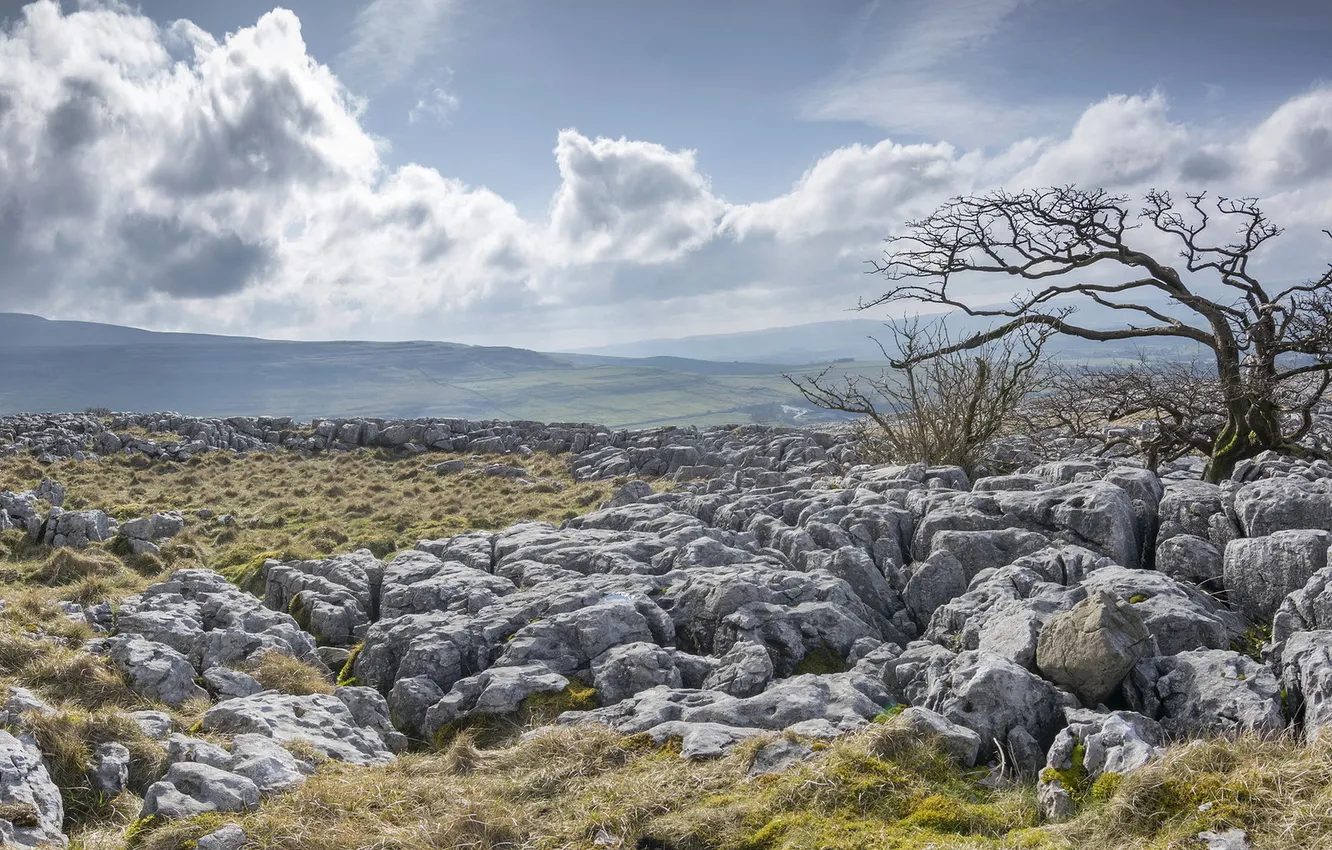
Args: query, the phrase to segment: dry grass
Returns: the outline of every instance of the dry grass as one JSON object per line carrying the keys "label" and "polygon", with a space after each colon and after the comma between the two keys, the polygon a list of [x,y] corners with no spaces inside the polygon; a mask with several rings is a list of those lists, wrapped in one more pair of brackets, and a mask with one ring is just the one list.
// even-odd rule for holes
{"label": "dry grass", "polygon": [[[890,722],[826,746],[816,759],[778,776],[749,780],[745,774],[755,752],[772,737],[746,742],[722,760],[690,763],[679,759],[676,747],[655,747],[643,736],[626,739],[600,728],[553,729],[508,749],[484,750],[464,731],[441,753],[408,755],[388,767],[363,769],[328,762],[303,788],[267,802],[259,812],[234,817],[258,847],[297,850],[468,848],[483,850],[591,850],[604,847],[688,850],[922,850],[926,848],[1174,850],[1195,846],[1198,831],[1244,828],[1257,850],[1297,847],[1315,850],[1332,846],[1332,747],[1305,748],[1287,739],[1216,741],[1172,747],[1164,759],[1117,782],[1101,782],[1074,822],[1040,826],[1031,785],[982,788],[976,771],[959,771],[935,748]],[[149,850],[184,847],[217,822],[168,824],[140,835],[137,845]]]}
{"label": "dry grass", "polygon": [[245,670],[266,688],[294,695],[331,694],[335,690],[328,676],[309,664],[278,652],[266,651],[258,654],[245,665]]}

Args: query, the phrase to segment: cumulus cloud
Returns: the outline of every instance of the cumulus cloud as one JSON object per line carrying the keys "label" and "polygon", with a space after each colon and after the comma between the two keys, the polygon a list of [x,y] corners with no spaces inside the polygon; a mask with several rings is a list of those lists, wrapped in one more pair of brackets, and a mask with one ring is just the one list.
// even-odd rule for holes
{"label": "cumulus cloud", "polygon": [[1111,96],[1089,106],[1065,132],[1026,139],[992,152],[947,143],[850,145],[818,157],[780,197],[732,205],[715,192],[692,152],[625,138],[589,138],[570,128],[557,133],[552,165],[561,178],[547,215],[525,218],[509,200],[421,165],[387,166],[380,141],[361,125],[362,104],[329,68],[309,56],[296,16],[280,9],[220,40],[185,21],[163,26],[118,4],[92,3],[66,15],[54,0],[39,0],[0,35],[0,300],[10,309],[179,329],[300,337],[424,337],[554,348],[660,335],[664,316],[679,334],[837,318],[874,284],[860,273],[886,236],[954,194],[1072,181],[1136,193],[1153,185],[1263,195],[1280,222],[1300,228],[1332,218],[1332,88],[1316,88],[1290,100],[1257,125],[1221,139],[1174,120],[1161,93]]}
{"label": "cumulus cloud", "polygon": [[564,259],[568,262],[629,261],[651,264],[675,259],[710,240],[726,205],[711,193],[708,180],[697,171],[694,151],[672,152],[657,144],[623,139],[588,139],[572,129],[560,132],[554,154],[563,183],[552,205],[551,229],[567,247]]}

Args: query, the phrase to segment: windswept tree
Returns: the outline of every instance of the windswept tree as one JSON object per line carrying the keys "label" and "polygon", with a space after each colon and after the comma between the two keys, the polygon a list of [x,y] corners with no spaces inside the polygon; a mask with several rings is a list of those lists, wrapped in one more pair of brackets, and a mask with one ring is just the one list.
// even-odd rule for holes
{"label": "windswept tree", "polygon": [[[970,474],[977,469],[989,444],[1014,423],[1020,406],[1029,395],[1043,387],[1049,371],[1041,361],[1041,349],[1052,331],[1035,326],[965,350],[952,346],[944,323],[925,324],[915,320],[887,325],[893,339],[894,355],[880,343],[885,358],[902,363],[875,376],[852,373],[835,374],[831,366],[816,376],[786,377],[813,403],[823,408],[859,415],[864,426],[857,435],[863,459],[872,462],[894,461],[963,466]],[[952,353],[934,354],[950,347]]]}
{"label": "windswept tree", "polygon": [[[1089,341],[1176,340],[1210,349],[1222,416],[1205,441],[1211,455],[1206,478],[1214,482],[1229,477],[1236,463],[1268,449],[1305,455],[1298,442],[1310,432],[1314,410],[1332,382],[1332,266],[1318,278],[1284,285],[1261,281],[1250,266],[1258,249],[1281,234],[1252,198],[1207,200],[1205,194],[1191,195],[1179,206],[1168,193],[1152,190],[1135,216],[1126,197],[1072,186],[956,198],[923,219],[907,223],[904,233],[889,239],[890,251],[873,268],[892,284],[883,295],[861,304],[862,309],[903,302],[949,308],[969,316],[994,320],[992,328],[900,359],[893,364],[902,367],[979,348],[1013,334],[1039,328]],[[958,291],[975,274],[1004,275],[1033,283],[999,306],[980,304]],[[1134,244],[1133,235],[1146,224],[1176,244],[1182,264],[1170,265]],[[1123,326],[1101,329],[1076,321],[1077,302],[1091,302],[1124,315]]]}

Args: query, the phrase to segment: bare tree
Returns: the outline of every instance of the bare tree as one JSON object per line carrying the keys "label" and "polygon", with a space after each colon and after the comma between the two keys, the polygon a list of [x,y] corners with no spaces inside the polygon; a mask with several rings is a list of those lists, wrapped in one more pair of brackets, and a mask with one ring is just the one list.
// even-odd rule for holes
{"label": "bare tree", "polygon": [[787,377],[810,402],[824,408],[863,416],[871,426],[860,431],[860,443],[867,460],[957,465],[973,472],[984,448],[1013,422],[1022,400],[1042,386],[1045,373],[1041,359],[1042,346],[1052,332],[1035,327],[977,347],[937,356],[922,356],[952,346],[943,324],[925,325],[914,321],[889,326],[898,353],[892,357],[880,343],[885,359],[902,363],[875,376],[848,374],[832,376],[832,366],[815,376]]}
{"label": "bare tree", "polygon": [[[1225,421],[1210,440],[1207,480],[1227,478],[1238,461],[1271,449],[1297,454],[1307,453],[1298,443],[1311,429],[1313,411],[1332,382],[1332,267],[1318,278],[1278,288],[1263,283],[1249,269],[1256,251],[1281,233],[1251,198],[1219,198],[1210,206],[1204,194],[1189,195],[1179,208],[1168,193],[1154,190],[1146,195],[1145,207],[1133,217],[1126,197],[1069,187],[956,198],[923,219],[908,223],[906,233],[888,240],[894,249],[873,267],[893,284],[883,295],[861,305],[862,309],[903,301],[937,305],[996,321],[994,328],[897,362],[900,366],[974,349],[1034,326],[1087,340],[1172,339],[1196,343],[1211,351]],[[972,273],[1002,274],[1038,283],[1003,306],[974,306],[956,291],[955,277]],[[1186,274],[1130,244],[1128,236],[1145,222],[1177,243]],[[1122,312],[1127,320],[1122,328],[1098,329],[1073,321],[1076,306],[1066,300],[1090,302]],[[1084,279],[1062,283],[1058,280],[1098,267],[1123,268],[1125,278],[1110,283]],[[1235,230],[1212,242],[1213,215]],[[1163,311],[1141,296],[1166,295],[1170,312]]]}
{"label": "bare tree", "polygon": [[[1046,390],[1026,404],[1021,412],[1028,433],[1051,431],[1095,444],[1097,455],[1122,450],[1141,455],[1150,468],[1192,453],[1210,454],[1216,435],[1226,423],[1225,406],[1214,370],[1201,362],[1151,358],[1143,354],[1134,362],[1106,367],[1052,366]],[[1133,427],[1106,427],[1115,424]]]}

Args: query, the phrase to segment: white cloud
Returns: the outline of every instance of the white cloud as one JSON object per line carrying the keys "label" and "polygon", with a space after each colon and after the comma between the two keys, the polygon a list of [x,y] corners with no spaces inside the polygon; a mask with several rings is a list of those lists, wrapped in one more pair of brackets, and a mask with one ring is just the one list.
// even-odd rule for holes
{"label": "white cloud", "polygon": [[357,13],[354,25],[352,44],[338,57],[337,65],[354,76],[372,90],[394,84],[408,75],[420,61],[438,49],[458,11],[459,0],[372,0]]}
{"label": "white cloud", "polygon": [[554,154],[563,182],[551,209],[552,234],[565,246],[565,262],[628,261],[642,263],[658,263],[676,259],[710,240],[726,205],[711,193],[708,180],[696,170],[694,151],[672,152],[657,144],[623,139],[589,139],[571,129],[560,132]]}
{"label": "white cloud", "polygon": [[41,0],[0,37],[0,298],[7,309],[182,329],[310,338],[411,336],[550,347],[837,318],[878,283],[863,276],[863,264],[902,223],[956,194],[1061,182],[1098,183],[1133,195],[1152,185],[1258,195],[1291,233],[1303,274],[1316,273],[1326,243],[1307,241],[1313,225],[1332,222],[1332,88],[1315,89],[1293,98],[1260,123],[1222,139],[1172,119],[1163,94],[1115,95],[1092,105],[1065,129],[988,152],[947,143],[848,145],[817,158],[784,195],[747,205],[731,205],[715,193],[692,152],[632,139],[589,138],[571,129],[558,132],[552,165],[562,179],[547,216],[524,218],[509,200],[421,165],[390,168],[360,121],[361,105],[330,70],[309,56],[295,15],[279,9],[220,41],[185,22],[159,27],[140,14],[104,4],[64,15],[53,0]]}
{"label": "white cloud", "polygon": [[428,118],[432,118],[442,124],[447,124],[452,116],[461,106],[460,98],[449,90],[432,84],[425,93],[419,96],[414,106],[409,110],[408,117],[410,123],[418,123]]}

